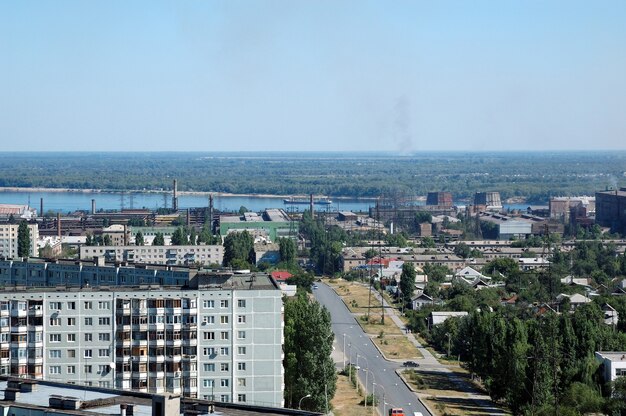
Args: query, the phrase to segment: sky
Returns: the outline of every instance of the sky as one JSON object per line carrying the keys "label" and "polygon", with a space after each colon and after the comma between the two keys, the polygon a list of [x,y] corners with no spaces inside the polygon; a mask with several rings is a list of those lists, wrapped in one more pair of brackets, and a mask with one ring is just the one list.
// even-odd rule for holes
{"label": "sky", "polygon": [[300,0],[73,1],[1,0],[0,5],[0,149],[7,151],[39,150],[120,151],[384,151],[407,155],[427,151],[596,150],[626,150],[626,1],[528,0],[491,1],[413,0],[376,1]]}

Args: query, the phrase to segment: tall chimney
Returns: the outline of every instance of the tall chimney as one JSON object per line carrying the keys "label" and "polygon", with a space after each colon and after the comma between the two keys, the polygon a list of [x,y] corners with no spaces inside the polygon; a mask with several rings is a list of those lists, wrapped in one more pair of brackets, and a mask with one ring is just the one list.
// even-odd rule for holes
{"label": "tall chimney", "polygon": [[61,238],[61,221],[60,212],[57,212],[57,235],[60,240]]}
{"label": "tall chimney", "polygon": [[95,199],[91,199],[91,213],[93,216],[96,212],[96,203]]}
{"label": "tall chimney", "polygon": [[189,227],[191,223],[191,219],[190,208],[187,208],[186,217],[186,225]]}
{"label": "tall chimney", "polygon": [[174,211],[178,210],[177,190],[177,181],[175,178],[173,181],[173,190],[172,207]]}
{"label": "tall chimney", "polygon": [[211,230],[211,233],[213,233],[213,215],[214,205],[213,196],[211,193],[209,196],[209,218],[208,218],[210,230]]}
{"label": "tall chimney", "polygon": [[313,194],[310,194],[310,209],[311,217],[313,217],[314,209],[314,199]]}
{"label": "tall chimney", "polygon": [[124,246],[126,246],[130,243],[129,242],[127,231],[128,232],[127,228],[127,224],[124,224],[123,227],[123,242]]}
{"label": "tall chimney", "polygon": [[40,200],[40,217],[44,217],[44,212],[43,197],[41,197]]}

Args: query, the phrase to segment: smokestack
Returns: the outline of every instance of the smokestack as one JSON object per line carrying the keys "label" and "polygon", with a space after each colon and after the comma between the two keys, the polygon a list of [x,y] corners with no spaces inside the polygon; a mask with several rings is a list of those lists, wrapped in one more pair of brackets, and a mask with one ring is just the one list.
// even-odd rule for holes
{"label": "smokestack", "polygon": [[211,228],[211,233],[213,233],[213,215],[214,205],[213,196],[211,193],[209,196],[209,219],[208,217],[209,224],[210,230]]}
{"label": "smokestack", "polygon": [[314,208],[314,201],[313,194],[310,194],[310,209],[311,215],[313,218]]}
{"label": "smokestack", "polygon": [[191,223],[190,208],[187,208],[186,219],[187,226],[189,227]]}
{"label": "smokestack", "polygon": [[177,190],[177,181],[175,178],[173,181],[173,190],[172,207],[174,210],[178,210]]}
{"label": "smokestack", "polygon": [[44,215],[44,211],[43,198],[44,197],[40,198],[40,217],[43,217]]}
{"label": "smokestack", "polygon": [[57,212],[57,235],[60,240],[61,238],[61,221],[60,214],[61,213]]}
{"label": "smokestack", "polygon": [[124,224],[123,227],[123,238],[124,246],[127,246],[128,244],[127,224]]}
{"label": "smokestack", "polygon": [[91,202],[91,213],[93,216],[96,212],[96,203],[95,199],[92,199]]}

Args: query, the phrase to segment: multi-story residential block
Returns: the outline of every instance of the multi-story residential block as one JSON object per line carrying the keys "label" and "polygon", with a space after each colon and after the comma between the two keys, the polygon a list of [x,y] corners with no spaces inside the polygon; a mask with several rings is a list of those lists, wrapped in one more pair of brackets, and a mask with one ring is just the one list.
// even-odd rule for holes
{"label": "multi-story residential block", "polygon": [[192,265],[197,264],[207,266],[213,264],[221,264],[223,260],[224,247],[221,245],[185,245],[181,246],[80,246],[80,259],[91,259],[94,257],[102,257],[107,261],[127,262],[169,265]]}
{"label": "multi-story residential block", "polygon": [[[0,256],[5,257],[18,258],[18,232],[19,224],[0,224]],[[38,227],[37,224],[29,224],[30,238],[31,256],[38,256],[38,248],[37,244],[39,237]]]}
{"label": "multi-story residential block", "polygon": [[282,330],[282,305],[281,292],[276,283],[267,274],[241,275],[210,273],[192,274],[186,286],[144,288],[128,285],[112,287],[86,287],[66,286],[55,288],[45,287],[22,289],[18,286],[0,291],[0,374],[103,387],[113,387],[152,393],[170,393],[225,402],[253,403],[279,407],[283,405]]}

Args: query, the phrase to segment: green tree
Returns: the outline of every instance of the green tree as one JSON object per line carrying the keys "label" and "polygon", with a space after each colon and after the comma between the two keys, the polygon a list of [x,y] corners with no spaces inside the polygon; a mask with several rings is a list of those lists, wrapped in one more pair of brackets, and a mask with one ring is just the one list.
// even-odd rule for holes
{"label": "green tree", "polygon": [[244,206],[240,206],[239,211],[238,211],[240,215],[244,215],[245,213],[249,212],[249,209]]}
{"label": "green tree", "polygon": [[466,243],[461,242],[456,245],[454,249],[454,254],[455,254],[460,257],[465,258],[466,258],[470,257],[471,249]]}
{"label": "green tree", "polygon": [[135,236],[135,245],[138,246],[143,246],[145,242],[144,241],[144,237],[141,231],[138,231]]}
{"label": "green tree", "polygon": [[403,263],[400,279],[400,290],[402,294],[402,298],[404,303],[408,305],[411,301],[415,287],[416,270],[413,264],[407,261]]}
{"label": "green tree", "polygon": [[[236,259],[237,260],[248,263],[250,265],[255,264],[254,243],[254,239],[246,230],[241,232],[234,232],[227,235],[224,240],[224,250],[223,265],[229,267],[234,267]],[[238,266],[241,266],[241,263],[237,263]]]}
{"label": "green tree", "polygon": [[423,237],[421,241],[420,246],[426,248],[435,248],[436,246],[435,242],[433,238],[426,236],[428,237]]}
{"label": "green tree", "polygon": [[191,227],[189,231],[189,244],[192,245],[196,245],[197,243],[197,235],[196,231],[194,227]]}
{"label": "green tree", "polygon": [[182,227],[178,227],[172,235],[171,240],[171,244],[174,245],[186,245],[189,243],[187,234],[186,230]]}
{"label": "green tree", "polygon": [[153,246],[164,246],[165,244],[164,237],[163,233],[159,232],[156,233],[152,243]]}
{"label": "green tree", "polygon": [[281,237],[278,241],[280,254],[281,262],[290,263],[295,263],[296,257],[296,246],[294,241],[290,238]]}
{"label": "green tree", "polygon": [[112,240],[110,235],[109,234],[105,234],[102,239],[103,245],[106,246],[111,246],[112,244]]}
{"label": "green tree", "polygon": [[302,401],[302,408],[308,410],[319,412],[326,412],[328,403],[334,396],[336,389],[336,377],[335,367],[331,356],[334,337],[331,326],[331,317],[329,312],[317,302],[309,299],[305,293],[301,292],[297,297],[285,301],[284,318],[285,323],[284,332],[284,359],[283,363],[285,371],[285,407],[294,408],[298,407],[300,399],[308,394],[312,396],[306,400]]}
{"label": "green tree", "polygon": [[26,221],[22,220],[18,227],[18,257],[30,257],[31,251],[31,243],[30,230]]}

